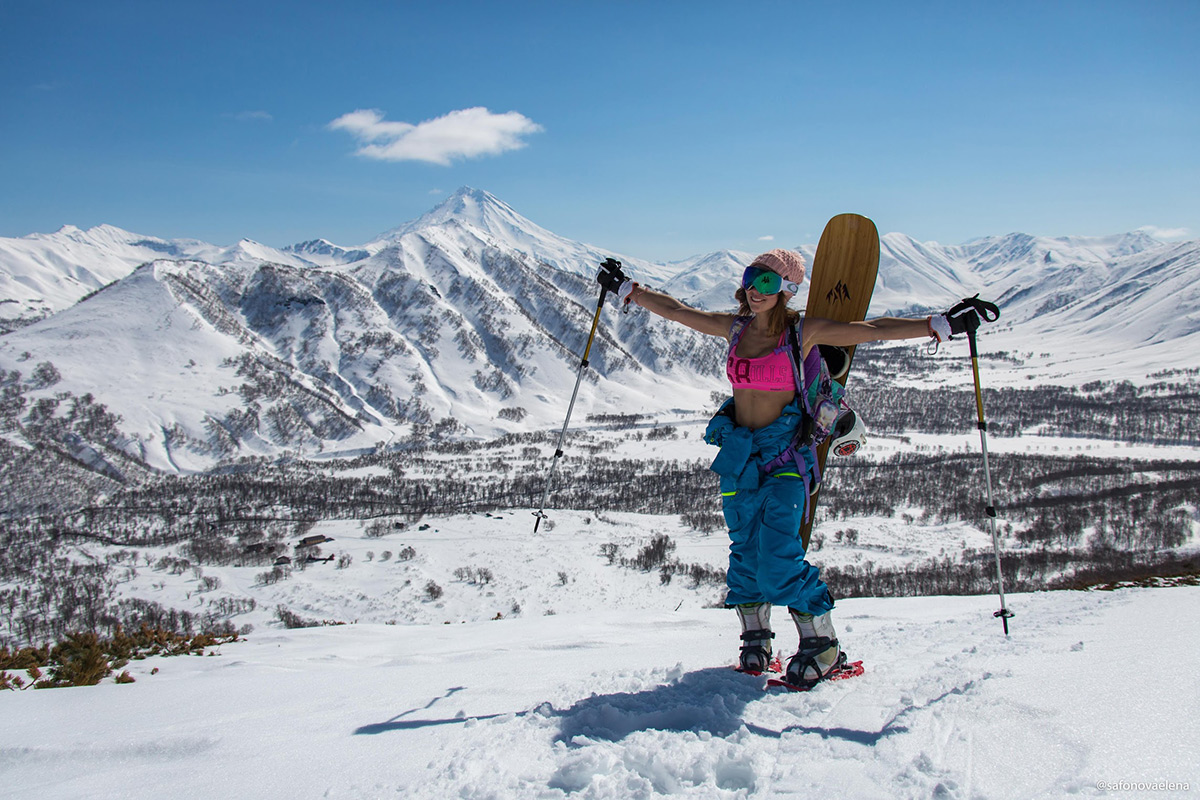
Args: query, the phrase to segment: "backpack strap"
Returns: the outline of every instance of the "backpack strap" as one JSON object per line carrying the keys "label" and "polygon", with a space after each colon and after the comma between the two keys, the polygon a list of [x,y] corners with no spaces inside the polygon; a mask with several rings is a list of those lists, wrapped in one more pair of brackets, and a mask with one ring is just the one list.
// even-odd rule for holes
{"label": "backpack strap", "polygon": [[793,373],[803,410],[801,425],[792,443],[781,455],[764,467],[763,471],[767,475],[790,462],[795,464],[798,476],[803,480],[805,494],[804,521],[808,521],[811,510],[812,488],[821,482],[821,472],[818,459],[811,445],[814,427],[805,382],[805,363],[801,349],[803,322],[803,316],[790,329],[790,351]]}
{"label": "backpack strap", "polygon": [[798,395],[802,398],[802,404],[807,415],[811,413],[804,371],[804,360],[801,349],[803,322],[802,316],[790,330],[791,357],[794,377],[796,383]]}
{"label": "backpack strap", "polygon": [[730,341],[729,354],[734,355],[740,339],[753,319],[753,317],[747,316],[744,317],[740,316],[734,319],[730,329]]}

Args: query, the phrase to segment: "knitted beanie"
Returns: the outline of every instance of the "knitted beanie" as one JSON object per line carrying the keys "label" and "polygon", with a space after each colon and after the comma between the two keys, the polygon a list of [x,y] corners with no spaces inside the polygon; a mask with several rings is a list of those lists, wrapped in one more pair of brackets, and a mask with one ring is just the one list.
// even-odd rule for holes
{"label": "knitted beanie", "polygon": [[750,266],[756,266],[765,268],[779,275],[786,280],[799,284],[803,282],[805,275],[805,263],[803,257],[797,252],[784,249],[774,249],[755,257]]}

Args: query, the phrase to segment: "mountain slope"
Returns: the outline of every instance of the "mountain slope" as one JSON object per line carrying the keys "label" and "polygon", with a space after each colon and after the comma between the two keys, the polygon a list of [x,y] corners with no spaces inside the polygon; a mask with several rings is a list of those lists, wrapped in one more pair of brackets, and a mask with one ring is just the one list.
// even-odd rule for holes
{"label": "mountain slope", "polygon": [[0,333],[22,326],[67,308],[92,292],[128,275],[138,266],[162,258],[201,260],[213,264],[271,261],[298,266],[311,264],[307,260],[246,239],[228,247],[221,247],[194,240],[166,240],[129,232],[109,225],[100,225],[84,231],[69,225],[52,234],[34,234],[20,238],[0,238]]}
{"label": "mountain slope", "polygon": [[52,234],[34,234],[18,239],[0,238],[0,327],[1,331],[32,322],[68,307],[87,294],[129,274],[136,265],[161,257],[182,257],[187,248],[185,244],[134,234],[106,225],[84,231],[69,225]]}
{"label": "mountain slope", "polygon": [[[193,470],[234,455],[361,450],[421,432],[483,436],[553,424],[563,413],[594,311],[595,282],[500,248],[482,232],[453,220],[399,236],[367,259],[338,267],[292,266],[244,256],[216,264],[199,261],[155,261],[73,307],[0,339],[0,367],[26,373],[37,363],[51,362],[62,375],[57,386],[28,389],[31,397],[67,389],[78,395],[89,393],[122,417],[128,452],[160,468]],[[579,403],[582,414],[594,403],[609,412],[643,407],[667,384],[692,405],[704,404],[720,361],[720,349],[693,332],[644,315],[622,319],[609,307],[590,356],[589,390]]]}
{"label": "mountain slope", "polygon": [[[4,407],[11,440],[22,440],[16,426],[41,402],[42,413],[67,414],[63,391],[121,417],[118,436],[108,424],[93,448],[115,447],[162,469],[193,470],[236,456],[351,452],[433,434],[490,437],[501,433],[554,428],[562,422],[598,298],[593,270],[608,253],[550,234],[486,192],[464,188],[426,215],[361,247],[345,248],[317,239],[281,251],[247,240],[225,248],[187,240],[156,240],[105,226],[0,241],[0,275],[24,324],[40,314],[56,313],[0,338],[0,380],[20,401]],[[891,233],[882,238],[880,274],[871,314],[929,313],[978,291],[1002,304],[1002,321],[984,330],[985,348],[1026,354],[988,381],[1017,386],[1033,381],[1073,384],[1121,377],[1144,381],[1152,372],[1195,366],[1200,335],[1200,242],[1163,245],[1141,234],[1089,239],[1008,235],[948,247]],[[724,386],[718,374],[725,354],[720,342],[637,309],[626,315],[608,307],[600,323],[577,413],[661,413],[669,408],[704,409]],[[623,259],[632,276],[701,308],[731,311],[737,276],[753,254],[723,250],[664,266]],[[962,372],[935,373],[929,381],[963,380]]]}
{"label": "mountain slope", "polygon": [[[588,798],[971,797],[1056,797],[1105,795],[1184,797],[1199,784],[1196,677],[1200,656],[1195,637],[1181,635],[1200,608],[1200,589],[1186,588],[1058,593],[1013,596],[1014,636],[1005,639],[990,615],[994,598],[861,599],[840,602],[839,631],[851,654],[866,661],[865,675],[802,694],[762,692],[762,679],[738,674],[727,666],[737,651],[736,624],[728,611],[692,607],[590,612],[449,625],[363,625],[258,631],[203,658],[154,658],[129,665],[136,684],[9,693],[0,738],[9,790],[49,798],[223,797],[240,796]],[[1112,666],[1110,654],[1128,652],[1133,628],[1157,648],[1133,681]],[[795,642],[781,629],[780,650]]]}

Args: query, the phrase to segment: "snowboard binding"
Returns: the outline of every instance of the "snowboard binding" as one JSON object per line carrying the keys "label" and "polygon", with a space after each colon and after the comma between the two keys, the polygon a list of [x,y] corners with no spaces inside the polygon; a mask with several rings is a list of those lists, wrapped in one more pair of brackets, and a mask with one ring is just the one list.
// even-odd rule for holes
{"label": "snowboard binding", "polygon": [[[797,653],[789,660],[786,673],[786,682],[801,690],[808,690],[834,673],[844,668],[847,662],[846,654],[838,647],[838,639],[819,636],[801,639]],[[832,648],[839,648],[834,663],[823,665],[817,660],[817,656],[826,652]]]}
{"label": "snowboard binding", "polygon": [[775,635],[773,631],[762,629],[745,631],[740,635],[744,643],[740,649],[738,671],[755,676],[760,675],[764,672],[773,672],[778,673],[782,671],[782,666],[780,660],[772,655],[770,641]]}

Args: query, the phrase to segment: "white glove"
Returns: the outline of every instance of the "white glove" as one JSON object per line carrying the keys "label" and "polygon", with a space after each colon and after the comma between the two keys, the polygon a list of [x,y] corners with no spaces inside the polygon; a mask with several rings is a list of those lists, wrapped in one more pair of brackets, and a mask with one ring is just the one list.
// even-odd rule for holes
{"label": "white glove", "polygon": [[617,292],[617,296],[619,304],[623,311],[628,312],[631,306],[636,304],[632,297],[633,290],[639,286],[639,283],[629,280],[625,280],[620,286]]}
{"label": "white glove", "polygon": [[947,316],[943,314],[939,314],[929,317],[928,322],[930,337],[935,339],[939,344],[950,340],[952,332],[950,322]]}

